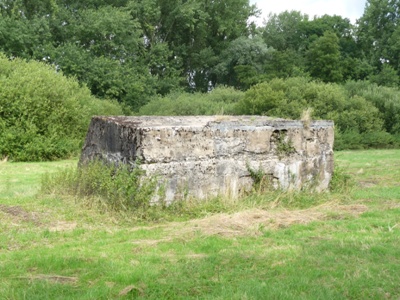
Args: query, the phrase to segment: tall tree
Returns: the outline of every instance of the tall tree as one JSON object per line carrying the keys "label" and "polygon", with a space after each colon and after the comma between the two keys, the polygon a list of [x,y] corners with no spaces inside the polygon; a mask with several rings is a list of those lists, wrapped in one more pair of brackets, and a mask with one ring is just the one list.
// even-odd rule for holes
{"label": "tall tree", "polygon": [[218,56],[229,46],[230,42],[242,36],[248,36],[250,29],[247,23],[249,17],[256,13],[255,7],[250,5],[248,0],[172,0],[140,0],[131,2],[133,16],[137,18],[143,29],[146,46],[150,49],[158,44],[165,43],[171,51],[169,58],[171,64],[179,65],[182,75],[187,78],[189,88],[201,91],[206,91],[217,82],[212,72],[212,68],[218,63]]}
{"label": "tall tree", "polygon": [[363,16],[358,21],[358,37],[364,51],[371,60],[372,64],[378,67],[379,71],[382,68],[384,63],[388,63],[399,72],[400,52],[400,48],[398,42],[400,35],[399,23],[400,19],[400,0],[367,0]]}
{"label": "tall tree", "polygon": [[241,37],[231,42],[228,48],[223,51],[219,57],[220,62],[214,69],[217,79],[217,83],[220,84],[231,86],[241,89],[247,89],[251,85],[258,82],[258,80],[264,72],[264,65],[267,65],[271,60],[274,50],[270,48],[263,42],[262,38],[257,36],[253,38]]}
{"label": "tall tree", "polygon": [[320,37],[311,44],[307,53],[307,62],[310,73],[313,77],[318,78],[326,82],[340,82],[343,78],[341,66],[339,39],[336,34],[330,31],[326,31],[322,37]]}
{"label": "tall tree", "polygon": [[264,40],[268,46],[280,51],[293,50],[298,51],[304,47],[302,47],[303,43],[304,35],[303,31],[304,25],[309,19],[308,15],[302,13],[298,11],[286,11],[279,14],[270,14],[267,21],[262,29],[261,29]]}

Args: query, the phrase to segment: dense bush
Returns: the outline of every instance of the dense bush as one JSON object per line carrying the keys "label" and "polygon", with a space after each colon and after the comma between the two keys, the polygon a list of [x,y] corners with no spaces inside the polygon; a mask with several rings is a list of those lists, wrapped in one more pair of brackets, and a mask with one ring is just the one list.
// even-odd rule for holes
{"label": "dense bush", "polygon": [[28,62],[21,59],[9,59],[0,54],[0,157],[8,156],[9,159],[16,161],[29,161],[48,160],[67,157],[74,154],[80,149],[92,115],[121,114],[122,110],[119,105],[109,101],[95,99],[87,88],[80,86],[76,80],[65,77],[55,69],[42,63],[32,61]]}
{"label": "dense bush", "polygon": [[337,130],[335,133],[335,150],[353,150],[373,148],[396,148],[400,146],[400,137],[392,135],[384,131],[374,131],[370,132],[360,133],[356,131],[349,131],[341,132]]}
{"label": "dense bush", "polygon": [[[312,81],[307,78],[290,78],[286,79],[274,79],[268,82],[264,82],[254,86],[248,90],[242,100],[236,105],[236,114],[257,114],[294,119],[299,119],[304,110],[311,108],[313,112],[313,119],[331,119],[335,121],[336,133],[335,149],[353,149],[392,147],[398,145],[395,138],[385,131],[389,122],[393,132],[399,123],[396,112],[389,112],[388,105],[385,106],[383,99],[377,99],[376,90],[369,92],[370,85],[363,83],[348,83],[346,88],[340,85]],[[386,101],[395,108],[397,104],[395,97],[396,93],[389,94],[388,88],[381,88],[386,96],[391,95]],[[384,118],[390,114],[393,118]],[[377,89],[379,87],[372,85]]]}
{"label": "dense bush", "polygon": [[400,134],[400,90],[397,88],[392,88],[380,86],[371,83],[367,81],[348,81],[344,86],[344,87],[351,97],[354,96],[359,96],[365,98],[369,102],[373,104],[381,113],[384,123],[384,127],[386,131],[392,134]]}
{"label": "dense bush", "polygon": [[205,115],[228,114],[233,114],[235,105],[243,98],[244,93],[228,87],[219,87],[208,93],[193,93],[175,92],[165,96],[164,97],[160,96],[154,98],[139,110],[139,115]]}

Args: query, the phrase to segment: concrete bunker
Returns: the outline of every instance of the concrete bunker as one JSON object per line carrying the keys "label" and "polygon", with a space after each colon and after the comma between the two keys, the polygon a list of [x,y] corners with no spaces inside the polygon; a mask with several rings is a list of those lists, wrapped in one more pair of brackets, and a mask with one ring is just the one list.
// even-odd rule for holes
{"label": "concrete bunker", "polygon": [[201,199],[218,195],[237,197],[242,191],[251,189],[254,180],[250,175],[250,170],[258,170],[270,178],[270,184],[275,188],[299,190],[303,188],[310,188],[320,191],[327,189],[332,176],[334,164],[333,153],[334,130],[332,121],[312,121],[306,124],[301,121],[278,119],[261,116],[198,116],[176,117],[106,117],[98,116],[92,118],[80,159],[80,164],[95,159],[100,159],[107,162],[135,165],[137,160],[141,161],[141,167],[148,176],[157,176],[165,191],[165,201],[171,201],[189,196]]}

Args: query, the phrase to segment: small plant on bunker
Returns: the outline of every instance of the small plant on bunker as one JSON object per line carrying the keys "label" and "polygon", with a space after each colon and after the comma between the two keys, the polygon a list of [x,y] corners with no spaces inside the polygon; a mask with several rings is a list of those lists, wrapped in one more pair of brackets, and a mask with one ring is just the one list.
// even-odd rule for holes
{"label": "small plant on bunker", "polygon": [[251,164],[247,163],[246,166],[248,172],[253,181],[253,186],[254,190],[259,191],[264,191],[268,186],[269,179],[269,175],[265,173],[265,172],[261,167],[261,165],[258,169],[254,169],[249,165]]}
{"label": "small plant on bunker", "polygon": [[287,133],[284,131],[276,131],[278,132],[274,132],[275,141],[276,145],[276,150],[277,154],[280,159],[285,156],[288,155],[295,153],[295,149],[291,140],[287,138]]}

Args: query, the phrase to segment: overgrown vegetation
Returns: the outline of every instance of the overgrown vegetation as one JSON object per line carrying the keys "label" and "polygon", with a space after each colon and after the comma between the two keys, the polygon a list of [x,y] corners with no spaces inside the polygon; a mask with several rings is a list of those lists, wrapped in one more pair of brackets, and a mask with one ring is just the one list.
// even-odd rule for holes
{"label": "overgrown vegetation", "polygon": [[152,98],[147,104],[140,108],[139,113],[141,115],[173,115],[171,116],[180,115],[221,115],[225,114],[229,115],[235,113],[235,108],[238,102],[244,97],[244,93],[231,87],[217,87],[209,93],[194,93],[174,92],[165,96],[157,96]]}
{"label": "overgrown vegetation", "polygon": [[115,102],[104,100],[99,100],[93,97],[88,89],[79,85],[77,81],[71,78],[66,78],[52,67],[33,61],[27,62],[21,59],[9,59],[0,54],[0,158],[8,157],[8,159],[15,161],[30,161],[51,160],[69,157],[77,154],[81,147],[92,115],[113,115],[122,113],[121,107]]}
{"label": "overgrown vegetation", "polygon": [[133,169],[130,165],[121,164],[123,165],[106,164],[100,161],[93,161],[79,167],[70,168],[54,174],[48,175],[43,177],[42,186],[42,193],[47,194],[53,193],[60,196],[67,196],[75,198],[77,202],[82,202],[91,207],[105,211],[113,211],[125,213],[130,212],[146,211],[151,205],[152,198],[156,196],[156,178],[146,178],[146,180],[142,180],[143,172],[138,161]]}

